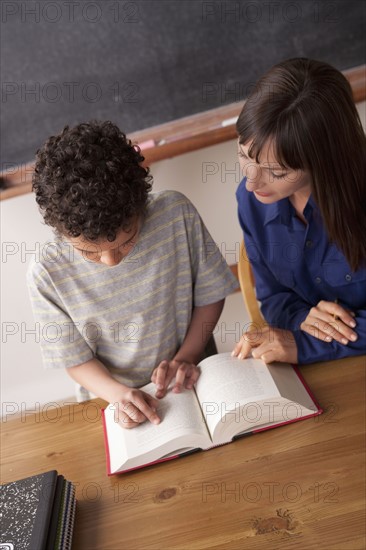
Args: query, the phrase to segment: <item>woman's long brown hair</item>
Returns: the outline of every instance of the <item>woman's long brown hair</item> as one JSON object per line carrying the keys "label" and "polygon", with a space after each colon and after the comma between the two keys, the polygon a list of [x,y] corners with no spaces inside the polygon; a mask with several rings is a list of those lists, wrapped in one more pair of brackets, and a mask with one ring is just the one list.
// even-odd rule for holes
{"label": "woman's long brown hair", "polygon": [[358,113],[353,100],[350,84],[340,71],[325,63],[304,58],[297,58],[287,60],[274,66],[258,82],[247,100],[239,117],[236,126],[241,145],[253,141],[248,154],[258,162],[263,145],[272,140],[277,161],[284,166],[294,169],[309,170],[312,181],[312,194],[319,208],[330,241],[334,242],[343,253],[353,270],[366,265],[366,139]]}

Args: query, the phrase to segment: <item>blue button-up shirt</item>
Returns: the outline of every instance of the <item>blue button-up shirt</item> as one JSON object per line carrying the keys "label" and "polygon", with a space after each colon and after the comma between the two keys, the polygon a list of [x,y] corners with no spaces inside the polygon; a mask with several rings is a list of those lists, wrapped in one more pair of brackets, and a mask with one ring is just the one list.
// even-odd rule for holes
{"label": "blue button-up shirt", "polygon": [[[343,254],[334,244],[329,242],[319,211],[311,196],[303,212],[307,225],[300,221],[293,206],[287,198],[269,205],[259,202],[254,195],[245,189],[246,177],[240,184],[236,193],[238,204],[239,221],[244,232],[244,238],[247,252],[255,277],[257,298],[261,303],[261,310],[269,325],[293,331],[298,350],[298,362],[303,364],[324,360],[329,360],[366,353],[366,267],[353,272]],[[333,301],[337,300],[341,306],[355,313],[357,341],[343,345],[334,341],[327,343],[301,331],[300,326],[313,306],[317,305],[320,300]]]}

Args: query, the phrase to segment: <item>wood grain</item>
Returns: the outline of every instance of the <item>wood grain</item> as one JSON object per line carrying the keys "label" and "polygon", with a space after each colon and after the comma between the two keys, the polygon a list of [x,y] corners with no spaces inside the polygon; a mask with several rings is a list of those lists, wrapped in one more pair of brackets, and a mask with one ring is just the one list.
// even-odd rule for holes
{"label": "wood grain", "polygon": [[366,356],[302,367],[302,373],[325,411],[321,416],[254,435],[215,449],[119,476],[107,477],[100,409],[104,402],[95,400],[82,404],[72,403],[59,408],[55,403],[40,408],[34,413],[22,415],[19,403],[17,418],[7,417],[2,423],[1,444],[2,482],[8,482],[54,468],[77,485],[77,510],[73,550],[162,549],[176,550],[199,549],[232,550],[244,549],[358,550],[365,549],[365,382]]}

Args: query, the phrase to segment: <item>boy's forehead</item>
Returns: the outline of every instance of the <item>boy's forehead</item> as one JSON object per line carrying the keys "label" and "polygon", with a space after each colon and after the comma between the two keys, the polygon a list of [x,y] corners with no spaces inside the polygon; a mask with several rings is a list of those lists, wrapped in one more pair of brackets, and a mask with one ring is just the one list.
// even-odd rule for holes
{"label": "boy's forehead", "polygon": [[88,250],[92,251],[98,249],[99,251],[104,250],[110,250],[122,246],[131,239],[132,236],[137,232],[138,224],[135,220],[128,229],[121,229],[117,231],[116,238],[114,241],[110,241],[106,238],[101,238],[97,240],[93,241],[87,240],[84,236],[80,235],[79,237],[66,237],[65,240],[70,243],[73,247],[78,249],[87,251]]}

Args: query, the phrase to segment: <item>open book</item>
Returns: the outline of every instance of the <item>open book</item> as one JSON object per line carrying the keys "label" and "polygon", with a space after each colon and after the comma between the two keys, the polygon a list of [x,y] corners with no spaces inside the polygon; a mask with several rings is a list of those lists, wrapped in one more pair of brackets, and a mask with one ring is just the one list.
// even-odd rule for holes
{"label": "open book", "polygon": [[[170,391],[161,400],[157,412],[161,420],[160,424],[154,425],[148,421],[133,429],[124,429],[117,421],[116,406],[111,404],[103,411],[103,415],[107,460],[107,469],[109,475],[144,466],[156,462],[171,459],[200,449],[206,450],[214,446],[225,444],[236,438],[259,430],[266,429],[320,414],[321,410],[310,394],[298,370],[289,364],[275,363],[267,365],[260,360],[249,358],[242,361],[231,357],[231,353],[223,353],[204,359],[200,364],[201,374],[194,390],[185,390],[178,395]],[[155,396],[155,384],[151,383],[140,389]]]}

